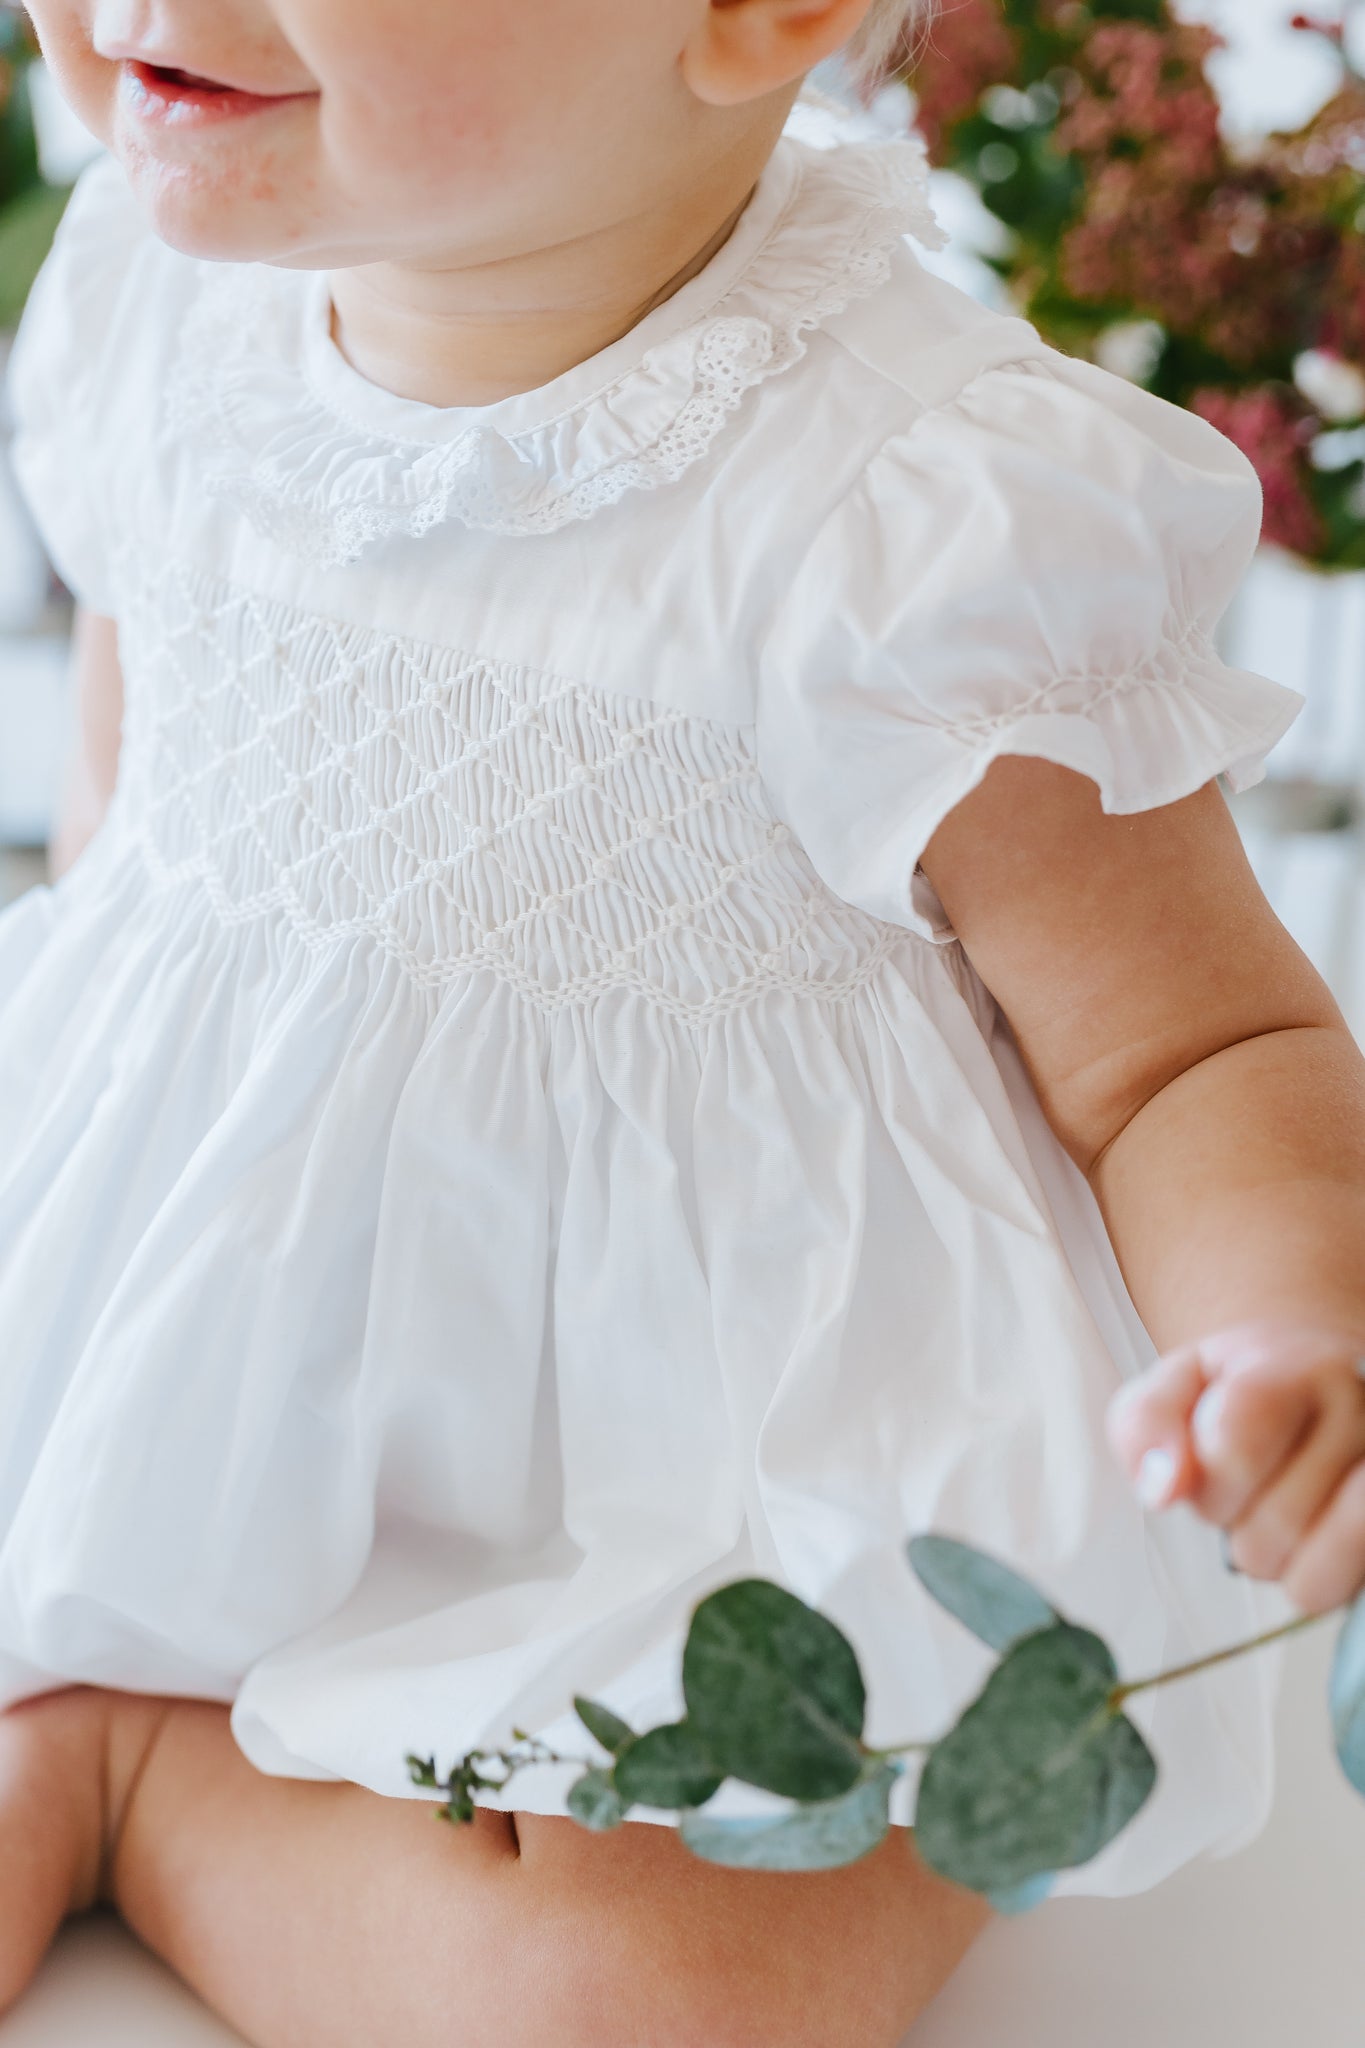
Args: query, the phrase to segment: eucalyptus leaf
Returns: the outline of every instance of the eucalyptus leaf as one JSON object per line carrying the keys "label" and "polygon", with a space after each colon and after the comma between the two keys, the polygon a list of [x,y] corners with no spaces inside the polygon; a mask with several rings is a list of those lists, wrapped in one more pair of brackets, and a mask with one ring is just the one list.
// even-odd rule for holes
{"label": "eucalyptus leaf", "polygon": [[1003,1653],[1023,1636],[1054,1625],[1062,1618],[1032,1585],[1001,1562],[955,1539],[927,1533],[910,1539],[907,1549],[911,1566],[928,1592],[982,1641]]}
{"label": "eucalyptus leaf", "polygon": [[1347,1778],[1356,1790],[1365,1795],[1365,1594],[1360,1595],[1353,1604],[1342,1627],[1336,1648],[1330,1683],[1329,1700],[1336,1753]]}
{"label": "eucalyptus leaf", "polygon": [[721,1818],[695,1812],[684,1815],[678,1829],[686,1846],[701,1859],[733,1867],[779,1871],[809,1871],[842,1867],[861,1859],[877,1847],[889,1831],[889,1791],[902,1766],[884,1761],[849,1791],[835,1799],[799,1806],[788,1815]]}
{"label": "eucalyptus leaf", "polygon": [[579,1719],[598,1742],[611,1754],[619,1755],[625,1747],[635,1740],[634,1732],[625,1721],[604,1705],[579,1695],[574,1695],[574,1707]]}
{"label": "eucalyptus leaf", "polygon": [[724,1781],[692,1725],[686,1720],[654,1728],[632,1741],[618,1760],[614,1776],[619,1791],[628,1803],[673,1809],[700,1807],[718,1791]]}
{"label": "eucalyptus leaf", "polygon": [[1102,1748],[1108,1783],[1095,1804],[1089,1838],[1082,1836],[1072,1864],[1089,1862],[1130,1823],[1155,1788],[1158,1766],[1135,1723],[1122,1714],[1115,1714]]}
{"label": "eucalyptus leaf", "polygon": [[593,1767],[586,1771],[570,1788],[566,1802],[569,1814],[583,1826],[594,1831],[605,1831],[620,1825],[629,1807],[617,1789],[610,1771]]}
{"label": "eucalyptus leaf", "polygon": [[695,1609],[683,1655],[683,1685],[688,1717],[721,1774],[791,1798],[808,1801],[836,1798],[856,1784],[865,1765],[860,1743],[866,1708],[866,1690],[856,1654],[844,1634],[830,1621],[777,1584],[756,1578],[734,1582],[707,1597]]}
{"label": "eucalyptus leaf", "polygon": [[993,1891],[987,1894],[989,1902],[996,1912],[1006,1917],[1025,1914],[1045,1902],[1055,1885],[1055,1873],[1045,1872],[1009,1890]]}
{"label": "eucalyptus leaf", "polygon": [[954,1729],[931,1749],[921,1781],[915,1823],[917,1848],[923,1859],[943,1875],[971,1889],[995,1895],[1012,1893],[1032,1879],[1089,1861],[1133,1819],[1155,1788],[1156,1764],[1136,1727],[1116,1710],[1111,1697],[1118,1675],[1111,1653],[1098,1636],[1059,1622],[1014,1644]]}

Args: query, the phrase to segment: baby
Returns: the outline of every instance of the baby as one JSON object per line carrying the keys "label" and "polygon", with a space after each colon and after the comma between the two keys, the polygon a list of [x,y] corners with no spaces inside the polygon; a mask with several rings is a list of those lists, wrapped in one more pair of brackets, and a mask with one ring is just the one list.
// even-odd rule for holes
{"label": "baby", "polygon": [[[878,1852],[841,1870],[785,1877],[700,1863],[659,1812],[591,1836],[564,1812],[572,1764],[522,1774],[463,1830],[435,1827],[403,1759],[502,1744],[520,1726],[581,1757],[575,1691],[652,1722],[679,1712],[679,1649],[700,1596],[758,1572],[835,1617],[866,1659],[873,1742],[936,1734],[981,1674],[976,1649],[912,1581],[903,1540],[934,1527],[1009,1556],[1118,1646],[1128,1675],[1240,1635],[1270,1600],[1326,1609],[1365,1582],[1365,1076],[1337,1008],[1257,892],[1218,784],[1253,780],[1299,700],[1219,659],[1211,635],[1255,548],[1262,505],[1250,465],[1210,427],[968,300],[913,252],[938,245],[921,152],[797,99],[808,73],[842,49],[869,75],[907,25],[901,0],[33,0],[55,80],[107,151],[80,179],[11,358],[17,475],[78,608],[81,735],[46,885],[0,920],[0,2007],[19,1997],[64,1917],[103,1901],[258,2048],[894,2048],[978,1933],[987,1909],[917,1861],[908,1776]],[[1257,1829],[1271,1796],[1270,1685],[1251,1663],[1137,1703],[1168,1767],[1163,1792],[1071,1890],[1133,1892]]]}

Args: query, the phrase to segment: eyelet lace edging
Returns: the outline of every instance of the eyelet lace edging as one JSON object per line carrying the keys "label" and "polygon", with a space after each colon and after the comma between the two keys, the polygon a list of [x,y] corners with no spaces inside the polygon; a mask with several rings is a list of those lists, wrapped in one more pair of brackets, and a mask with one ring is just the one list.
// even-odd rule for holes
{"label": "eyelet lace edging", "polygon": [[800,156],[799,175],[788,203],[746,266],[707,313],[649,350],[641,361],[572,410],[513,434],[477,422],[438,442],[402,441],[357,423],[312,387],[302,360],[297,274],[259,266],[231,266],[207,265],[166,391],[163,428],[178,441],[211,449],[205,488],[238,504],[262,535],[321,567],[343,566],[390,537],[422,535],[446,521],[505,535],[545,534],[613,505],[627,493],[674,482],[709,451],[748,391],[802,359],[810,333],[888,281],[894,248],[908,235],[935,249],[947,240],[929,205],[927,161],[918,138],[825,150],[787,140]]}

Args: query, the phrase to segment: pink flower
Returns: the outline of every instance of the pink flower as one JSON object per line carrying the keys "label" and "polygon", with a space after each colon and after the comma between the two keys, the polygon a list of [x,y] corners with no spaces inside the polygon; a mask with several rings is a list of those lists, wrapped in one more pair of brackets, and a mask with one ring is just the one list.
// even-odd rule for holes
{"label": "pink flower", "polygon": [[943,155],[950,128],[974,109],[989,86],[1013,80],[1020,68],[1022,52],[1019,38],[1006,23],[995,0],[956,0],[933,20],[932,33],[912,73],[911,82],[918,104],[917,124],[934,159]]}
{"label": "pink flower", "polygon": [[1358,234],[1342,238],[1328,286],[1318,342],[1322,348],[1344,357],[1358,366],[1365,366],[1365,242]]}
{"label": "pink flower", "polygon": [[[910,77],[921,99],[921,121],[935,159],[972,173],[993,116],[1008,124],[1012,105],[1047,109],[1050,90],[1056,118],[1036,113],[1015,155],[1027,174],[1007,187],[997,206],[1014,234],[1004,272],[1017,303],[1059,347],[1095,349],[1101,336],[1136,325],[1162,337],[1157,389],[1210,419],[1253,460],[1265,491],[1265,537],[1309,557],[1337,559],[1360,540],[1326,518],[1327,491],[1309,457],[1309,442],[1365,377],[1365,81],[1344,67],[1342,86],[1303,128],[1250,142],[1226,139],[1206,59],[1224,40],[1205,26],[1176,19],[1173,0],[1120,9],[1097,0],[947,0]],[[1345,48],[1341,24],[1303,12],[1295,25]],[[981,98],[992,84],[1016,88],[997,108]],[[987,204],[994,192],[980,164]]]}
{"label": "pink flower", "polygon": [[1192,337],[1233,365],[1250,370],[1270,358],[1284,358],[1319,339],[1311,329],[1309,283],[1336,262],[1336,232],[1330,222],[1285,207],[1282,193],[1256,169],[1229,172],[1216,184],[1190,189],[1179,180],[1157,176],[1147,161],[1118,158],[1103,165],[1088,187],[1081,220],[1062,237],[1061,274],[1068,289],[1082,302],[1123,305],[1131,314],[1160,320],[1172,332]]}
{"label": "pink flower", "polygon": [[1079,52],[1083,89],[1058,124],[1054,144],[1061,152],[1094,158],[1141,150],[1163,174],[1189,182],[1217,178],[1223,161],[1218,100],[1202,69],[1207,56],[1223,39],[1207,27],[1179,24],[1163,30],[1138,23],[1110,22],[1094,29]]}
{"label": "pink flower", "polygon": [[1193,393],[1189,408],[1209,421],[1250,458],[1260,479],[1264,497],[1263,539],[1303,555],[1313,557],[1325,546],[1325,524],[1310,494],[1311,472],[1307,449],[1321,422],[1291,388],[1265,385],[1240,391],[1204,388]]}

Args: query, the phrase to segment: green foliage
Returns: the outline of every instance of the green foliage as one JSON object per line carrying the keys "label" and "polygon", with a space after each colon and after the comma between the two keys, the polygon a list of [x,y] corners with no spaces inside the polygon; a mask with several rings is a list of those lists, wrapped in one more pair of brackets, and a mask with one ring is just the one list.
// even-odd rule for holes
{"label": "green foliage", "polygon": [[[593,1832],[616,1828],[636,1805],[677,1810],[684,1845],[700,1859],[737,1868],[804,1872],[842,1867],[869,1855],[888,1837],[891,1795],[907,1751],[926,1755],[914,1819],[920,1857],[944,1876],[987,1897],[1001,1913],[1027,1912],[1047,1898],[1058,1872],[1090,1862],[1132,1822],[1155,1789],[1158,1765],[1123,1707],[1133,1695],[1251,1651],[1318,1618],[1304,1617],[1254,1640],[1154,1677],[1121,1683],[1112,1652],[1098,1636],[1063,1619],[1039,1591],[999,1561],[953,1539],[926,1534],[906,1546],[916,1574],[941,1605],[1002,1656],[977,1698],[942,1738],[877,1750],[862,1740],[867,1694],[855,1650],[834,1623],[779,1586],[753,1577],[716,1590],[695,1607],[682,1659],[687,1718],[637,1734],[612,1709],[578,1695],[577,1716],[612,1758],[609,1766],[561,1756],[517,1729],[521,1752],[469,1752],[443,1780],[432,1760],[408,1758],[415,1783],[446,1795],[442,1818],[471,1821],[479,1789],[503,1789],[518,1770],[541,1762],[587,1764],[568,1794],[568,1813]],[[1343,1632],[1333,1679],[1332,1706],[1339,1754],[1351,1782],[1365,1793],[1365,1599],[1363,1595]],[[785,1796],[792,1805],[770,1815],[722,1817],[704,1810],[729,1778]]]}
{"label": "green foliage", "polygon": [[37,274],[45,259],[71,190],[40,184],[29,189],[0,212],[0,328],[15,327]]}
{"label": "green foliage", "polygon": [[907,77],[934,163],[969,180],[1003,229],[1003,251],[986,259],[1015,305],[1058,349],[1117,367],[1165,400],[1202,414],[1245,452],[1263,481],[1263,538],[1327,569],[1365,567],[1365,403],[1354,417],[1355,445],[1339,462],[1318,460],[1320,448],[1343,424],[1340,378],[1329,406],[1298,381],[1300,359],[1313,351],[1365,375],[1365,263],[1358,254],[1365,213],[1365,76],[1352,68],[1339,25],[1313,16],[1296,17],[1293,26],[1334,45],[1341,87],[1301,129],[1233,147],[1224,136],[1206,58],[1222,39],[1168,0],[955,0],[916,47]]}
{"label": "green foliage", "polygon": [[862,1859],[879,1845],[889,1830],[889,1792],[902,1767],[882,1759],[868,1764],[858,1782],[839,1798],[796,1806],[790,1814],[776,1817],[713,1818],[703,1813],[685,1813],[680,1823],[681,1838],[697,1857],[726,1866],[777,1871],[807,1871],[842,1867]]}
{"label": "green foliage", "polygon": [[609,1709],[577,1694],[574,1700],[575,1711],[590,1733],[613,1755],[619,1755],[626,1746],[635,1740],[635,1735],[627,1723]]}
{"label": "green foliage", "polygon": [[445,1792],[446,1803],[437,1810],[439,1817],[454,1822],[472,1822],[475,1811],[473,1792],[474,1773],[471,1754],[443,1781],[438,1774],[434,1758],[423,1759],[410,1754],[406,1761],[412,1782],[421,1788]]}
{"label": "green foliage", "polygon": [[1015,1887],[991,1890],[986,1895],[997,1913],[1008,1916],[1021,1915],[1033,1910],[1048,1898],[1053,1888],[1054,1878],[1052,1873],[1043,1873]]}
{"label": "green foliage", "polygon": [[36,274],[46,256],[70,190],[47,185],[40,170],[28,78],[29,68],[37,55],[37,47],[22,9],[0,3],[0,329],[16,325]]}
{"label": "green foliage", "polygon": [[615,1775],[617,1786],[628,1803],[671,1809],[702,1806],[720,1789],[726,1774],[719,1770],[693,1726],[687,1721],[660,1726],[631,1742],[618,1759]]}
{"label": "green foliage", "polygon": [[1059,1619],[1052,1607],[1030,1584],[1006,1566],[963,1543],[936,1534],[912,1538],[906,1548],[912,1567],[930,1595],[990,1647],[1004,1653],[1024,1635],[1053,1626]]}
{"label": "green foliage", "polygon": [[1104,1642],[1088,1632],[1062,1622],[1015,1643],[953,1731],[933,1748],[924,1769],[916,1815],[916,1839],[921,1857],[944,1876],[983,1892],[1008,1892],[1058,1870],[1089,1862],[1134,1818],[1154,1789],[1157,1767],[1141,1736],[1113,1702],[1118,1673]]}
{"label": "green foliage", "polygon": [[683,1685],[689,1719],[720,1772],[783,1796],[816,1802],[836,1797],[856,1784],[862,1768],[861,1736],[866,1706],[865,1688],[855,1651],[835,1626],[786,1590],[763,1580],[749,1578],[713,1593],[696,1608],[683,1657]]}
{"label": "green foliage", "polygon": [[570,1789],[567,1799],[568,1813],[589,1830],[600,1832],[619,1826],[625,1816],[627,1806],[615,1784],[612,1772],[593,1767],[589,1769]]}
{"label": "green foliage", "polygon": [[1343,1770],[1355,1789],[1365,1795],[1365,1593],[1355,1601],[1340,1634],[1331,1675],[1329,1702],[1336,1751]]}
{"label": "green foliage", "polygon": [[6,97],[0,112],[0,198],[6,206],[42,182],[32,108],[27,79],[31,51],[9,15],[0,15],[5,30],[0,43],[0,79]]}

